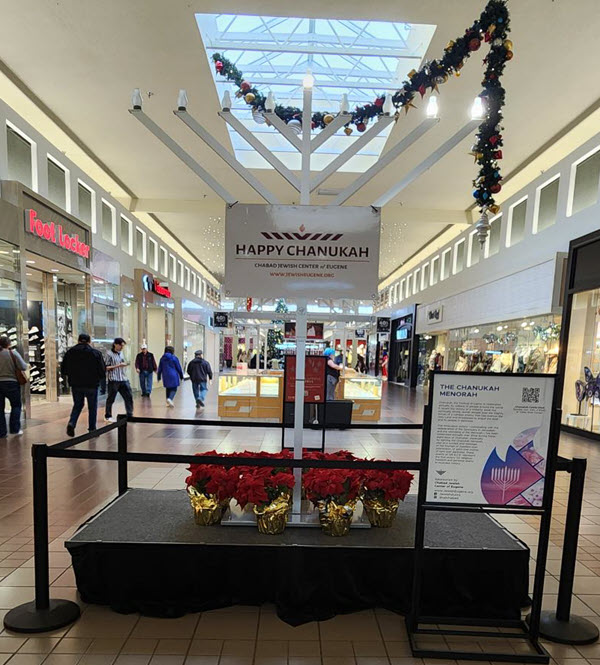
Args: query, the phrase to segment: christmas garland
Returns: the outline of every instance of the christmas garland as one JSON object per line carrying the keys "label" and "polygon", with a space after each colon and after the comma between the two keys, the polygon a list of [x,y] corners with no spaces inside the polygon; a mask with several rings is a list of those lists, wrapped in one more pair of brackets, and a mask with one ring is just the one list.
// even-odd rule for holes
{"label": "christmas garland", "polygon": [[[426,62],[419,71],[412,70],[398,91],[392,95],[392,101],[397,113],[402,108],[408,114],[418,93],[422,99],[427,92],[439,91],[438,86],[446,82],[452,74],[458,76],[467,58],[485,42],[490,44],[490,50],[483,62],[486,66],[480,96],[484,109],[484,117],[479,127],[476,140],[470,151],[479,167],[479,176],[473,181],[474,187],[473,196],[482,211],[488,210],[494,215],[499,209],[494,200],[494,194],[500,192],[502,178],[498,162],[502,157],[502,108],[505,102],[505,91],[500,81],[506,62],[513,57],[512,42],[506,37],[509,30],[509,12],[504,0],[489,0],[480,17],[466,30],[464,35],[448,43],[441,58]],[[244,78],[242,73],[230,60],[215,52],[213,59],[217,73],[237,85],[236,97],[244,99],[254,112],[265,112],[266,96]],[[347,135],[353,132],[351,125],[359,132],[364,132],[369,121],[382,115],[386,95],[380,95],[371,103],[356,107],[351,113],[345,128]],[[302,109],[295,107],[275,105],[274,113],[286,123],[302,118]],[[331,112],[314,112],[311,121],[312,129],[322,129],[334,119],[335,114]]]}

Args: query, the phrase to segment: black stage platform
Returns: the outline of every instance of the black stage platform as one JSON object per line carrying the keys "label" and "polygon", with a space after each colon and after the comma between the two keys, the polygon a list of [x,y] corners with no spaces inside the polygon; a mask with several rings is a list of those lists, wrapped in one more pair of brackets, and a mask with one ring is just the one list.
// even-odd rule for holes
{"label": "black stage platform", "polygon": [[[356,529],[343,539],[326,536],[317,528],[288,528],[282,536],[261,536],[254,526],[202,527],[195,525],[186,491],[132,489],[111,503],[81,528],[66,545],[72,557],[79,592],[86,603],[108,604],[118,612],[138,612],[153,616],[173,616],[238,604],[275,603],[279,617],[294,626],[376,606],[406,614],[410,606],[416,499],[410,495],[400,507],[395,526],[390,529]],[[427,515],[425,567],[422,614],[436,616],[518,619],[528,597],[529,550],[527,546],[485,514],[443,512]]]}

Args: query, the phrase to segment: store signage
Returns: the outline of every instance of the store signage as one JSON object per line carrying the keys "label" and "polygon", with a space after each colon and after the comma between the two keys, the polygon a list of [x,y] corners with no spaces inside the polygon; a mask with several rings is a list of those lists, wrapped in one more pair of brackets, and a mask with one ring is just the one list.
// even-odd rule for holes
{"label": "store signage", "polygon": [[541,508],[544,504],[545,474],[553,406],[554,376],[526,375],[488,375],[448,372],[434,372],[431,379],[430,400],[432,412],[429,439],[424,448],[424,463],[427,469],[426,502],[486,506],[501,506],[525,508]]}
{"label": "store signage", "polygon": [[214,312],[213,319],[213,327],[226,328],[229,326],[229,320],[228,313],[224,312]]}
{"label": "store signage", "polygon": [[391,319],[388,317],[377,317],[377,333],[386,333],[390,331],[391,325]]}
{"label": "store signage", "polygon": [[25,210],[25,227],[26,231],[42,239],[58,246],[85,259],[89,259],[90,246],[80,240],[78,233],[70,234],[66,233],[62,225],[52,221],[47,222],[40,219],[37,212],[32,209]]}
{"label": "store signage", "polygon": [[427,324],[433,324],[442,322],[443,318],[443,306],[433,306],[431,307],[427,307],[426,312],[426,320]]}
{"label": "store signage", "polygon": [[366,335],[365,329],[356,329],[355,332],[355,338],[360,339],[364,339]]}
{"label": "store signage", "polygon": [[412,337],[413,327],[413,315],[411,314],[401,318],[397,320],[396,335],[396,340],[402,341],[403,340],[407,340]]}
{"label": "store signage", "polygon": [[227,209],[226,226],[225,291],[232,297],[246,297],[248,292],[259,293],[265,297],[316,297],[320,295],[330,298],[346,297],[369,299],[377,292],[379,258],[380,212],[372,207],[294,206],[279,205],[237,204]]}
{"label": "store signage", "polygon": [[[319,403],[325,401],[325,386],[326,358],[323,356],[305,356],[304,402],[305,403]],[[285,387],[284,402],[294,402],[296,393],[296,355],[285,355]]]}
{"label": "store signage", "polygon": [[142,284],[145,291],[153,292],[160,296],[167,298],[171,298],[171,291],[167,286],[160,284],[158,280],[152,276],[148,274],[144,274],[142,278]]}

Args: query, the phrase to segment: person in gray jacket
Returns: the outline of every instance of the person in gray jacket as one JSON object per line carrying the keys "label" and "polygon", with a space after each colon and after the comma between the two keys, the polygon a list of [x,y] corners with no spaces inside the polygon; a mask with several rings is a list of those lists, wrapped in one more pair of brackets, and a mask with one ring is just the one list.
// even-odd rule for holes
{"label": "person in gray jacket", "polygon": [[27,365],[17,351],[10,349],[10,339],[4,335],[0,340],[0,439],[7,437],[7,428],[4,412],[6,399],[8,399],[11,406],[9,421],[9,432],[16,436],[24,434],[21,428],[21,411],[22,407],[21,388],[17,378],[17,369],[23,371],[27,370]]}

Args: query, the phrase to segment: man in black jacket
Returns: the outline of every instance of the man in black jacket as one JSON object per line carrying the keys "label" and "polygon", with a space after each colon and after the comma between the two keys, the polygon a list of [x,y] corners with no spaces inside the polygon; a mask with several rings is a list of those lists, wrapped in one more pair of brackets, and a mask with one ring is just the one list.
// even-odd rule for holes
{"label": "man in black jacket", "polygon": [[88,421],[89,431],[96,430],[98,387],[106,372],[104,361],[101,353],[92,347],[90,336],[86,334],[80,334],[78,338],[78,344],[72,347],[66,352],[61,365],[61,374],[68,379],[71,388],[74,404],[67,427],[67,434],[71,437],[75,435],[75,429],[78,418],[83,408],[86,398],[88,406]]}
{"label": "man in black jacket", "polygon": [[190,378],[197,408],[204,407],[205,398],[208,391],[207,384],[212,384],[213,373],[210,364],[203,357],[203,352],[199,350],[195,352],[195,358],[188,363],[187,372]]}

